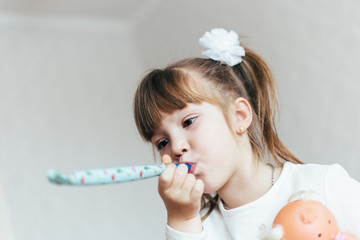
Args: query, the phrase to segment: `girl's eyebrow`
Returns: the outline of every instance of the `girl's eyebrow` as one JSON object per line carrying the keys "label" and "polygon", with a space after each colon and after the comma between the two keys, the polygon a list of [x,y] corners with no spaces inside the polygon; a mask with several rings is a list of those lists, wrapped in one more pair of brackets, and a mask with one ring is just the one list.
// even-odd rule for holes
{"label": "girl's eyebrow", "polygon": [[161,125],[159,126],[155,129],[154,128],[153,134],[150,140],[152,141],[150,142],[154,142],[154,138],[161,135],[161,136],[166,134],[164,132],[162,129]]}
{"label": "girl's eyebrow", "polygon": [[158,129],[157,131],[154,131],[154,133],[152,137],[151,138],[151,142],[155,142],[154,138],[155,139],[158,135],[161,135],[158,133]]}

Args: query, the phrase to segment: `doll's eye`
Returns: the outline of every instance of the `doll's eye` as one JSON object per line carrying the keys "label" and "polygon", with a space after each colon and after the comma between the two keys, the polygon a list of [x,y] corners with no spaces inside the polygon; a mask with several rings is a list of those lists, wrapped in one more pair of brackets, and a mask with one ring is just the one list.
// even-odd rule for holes
{"label": "doll's eye", "polygon": [[195,123],[196,117],[191,117],[193,118],[190,118],[186,120],[183,122],[183,126],[184,128],[190,126],[194,121]]}
{"label": "doll's eye", "polygon": [[166,139],[161,141],[157,144],[157,149],[160,150],[164,148],[165,148],[169,141]]}

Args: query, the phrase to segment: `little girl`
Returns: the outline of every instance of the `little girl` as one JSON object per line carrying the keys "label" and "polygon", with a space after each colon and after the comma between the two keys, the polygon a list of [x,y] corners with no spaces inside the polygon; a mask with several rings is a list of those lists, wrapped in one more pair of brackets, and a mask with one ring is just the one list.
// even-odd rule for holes
{"label": "little girl", "polygon": [[[337,164],[328,166],[313,164],[304,164],[289,151],[279,139],[275,126],[274,115],[276,104],[274,80],[270,70],[262,58],[252,51],[239,45],[238,36],[235,32],[222,29],[214,29],[200,38],[200,44],[210,49],[202,53],[209,58],[190,58],[174,63],[163,69],[153,70],[144,77],[137,89],[134,102],[134,114],[137,127],[143,139],[152,143],[162,157],[162,162],[170,163],[159,179],[158,189],[167,210],[166,239],[205,239],[209,240],[238,239],[252,240],[259,239],[261,225],[270,228],[277,213],[287,202],[288,198],[294,193],[303,190],[312,190],[322,195],[327,206],[335,216],[342,231],[351,233],[360,238],[360,183],[349,177],[346,171]],[[190,172],[182,162],[191,165]],[[177,168],[174,163],[180,163]]]}

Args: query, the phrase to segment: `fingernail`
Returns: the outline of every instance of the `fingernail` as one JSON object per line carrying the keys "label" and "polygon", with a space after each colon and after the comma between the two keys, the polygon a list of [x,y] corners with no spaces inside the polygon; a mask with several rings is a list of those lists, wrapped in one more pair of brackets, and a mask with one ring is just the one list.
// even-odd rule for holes
{"label": "fingernail", "polygon": [[[188,168],[188,172],[189,172],[191,168],[191,164],[185,163],[184,163]],[[179,166],[181,164],[176,164],[174,165]]]}

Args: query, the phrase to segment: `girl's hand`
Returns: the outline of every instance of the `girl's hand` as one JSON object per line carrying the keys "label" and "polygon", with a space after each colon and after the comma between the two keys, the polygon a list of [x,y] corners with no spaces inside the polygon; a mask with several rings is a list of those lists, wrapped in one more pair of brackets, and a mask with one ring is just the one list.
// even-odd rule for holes
{"label": "girl's hand", "polygon": [[[188,174],[188,169],[186,165],[182,164],[177,167],[173,164],[169,164],[165,170],[161,175],[159,179],[158,189],[160,195],[163,200],[167,210],[168,218],[168,225],[176,230],[189,233],[200,233],[202,230],[202,225],[199,212],[201,207],[201,199],[204,189],[204,185],[202,181],[198,179],[197,180],[193,174]],[[161,160],[165,163],[168,163],[172,161],[168,155],[164,155]]]}

